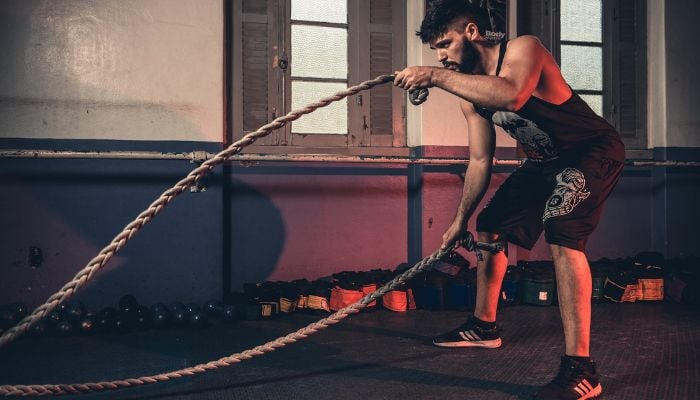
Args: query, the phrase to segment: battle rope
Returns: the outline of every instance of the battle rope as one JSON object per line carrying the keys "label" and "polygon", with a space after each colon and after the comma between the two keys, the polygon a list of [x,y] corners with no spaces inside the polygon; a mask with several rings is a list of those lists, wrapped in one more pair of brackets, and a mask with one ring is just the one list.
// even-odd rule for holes
{"label": "battle rope", "polygon": [[74,394],[126,388],[167,381],[198,374],[224,367],[265,354],[305,338],[314,333],[339,322],[347,317],[360,311],[373,301],[381,297],[412,278],[418,273],[454,250],[459,244],[454,244],[448,248],[438,250],[398,276],[376,291],[365,296],[355,303],[336,312],[330,316],[308,325],[294,332],[251,349],[222,358],[218,360],[196,365],[188,368],[156,375],[115,381],[93,383],[45,385],[14,385],[0,386],[0,395],[9,396],[32,396]]}
{"label": "battle rope", "polygon": [[[60,304],[70,299],[76,291],[90,279],[96,271],[103,267],[112,256],[122,249],[128,240],[132,237],[178,195],[184,192],[215,167],[253,143],[258,139],[267,135],[272,131],[278,129],[299,118],[331,103],[386,82],[393,81],[395,75],[383,75],[371,80],[369,80],[328,97],[324,98],[301,109],[292,111],[253,132],[249,133],[196,168],[171,188],[167,190],[144,211],[131,222],[104,248],[69,282],[53,295],[42,305],[37,308],[14,327],[3,333],[0,337],[0,347],[4,346],[25,332],[36,322],[42,318]],[[419,102],[417,90],[415,97]]]}
{"label": "battle rope", "polygon": [[[178,195],[184,192],[214,168],[259,139],[299,118],[329,104],[381,84],[393,81],[395,75],[383,75],[374,79],[366,81],[287,114],[278,118],[245,136],[203,163],[165,192],[131,222],[104,248],[69,282],[15,326],[9,329],[0,336],[0,347],[9,343],[24,333],[35,323],[62,303],[66,302],[100,269],[145,225]],[[378,291],[320,321],[287,336],[246,351],[216,361],[177,371],[151,377],[110,382],[63,385],[8,385],[0,386],[0,394],[7,396],[19,395],[26,396],[54,394],[81,393],[93,390],[114,389],[168,380],[191,375],[235,363],[273,350],[295,341],[341,320],[351,313],[356,313],[367,304],[391,290],[417,273],[421,269],[447,254],[447,250],[439,250],[390,282]],[[411,102],[416,105],[422,103],[428,97],[426,89],[411,92],[409,97]]]}

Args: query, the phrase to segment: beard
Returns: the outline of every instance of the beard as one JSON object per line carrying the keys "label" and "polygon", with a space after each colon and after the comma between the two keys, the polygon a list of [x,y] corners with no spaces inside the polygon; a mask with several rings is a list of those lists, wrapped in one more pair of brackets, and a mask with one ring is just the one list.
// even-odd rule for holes
{"label": "beard", "polygon": [[457,67],[458,71],[464,73],[472,73],[476,66],[479,60],[479,54],[472,43],[464,38],[463,43],[461,59]]}
{"label": "beard", "polygon": [[472,74],[478,63],[480,58],[480,56],[478,52],[470,41],[464,39],[460,58],[459,62],[446,60],[443,63],[444,68],[463,73]]}

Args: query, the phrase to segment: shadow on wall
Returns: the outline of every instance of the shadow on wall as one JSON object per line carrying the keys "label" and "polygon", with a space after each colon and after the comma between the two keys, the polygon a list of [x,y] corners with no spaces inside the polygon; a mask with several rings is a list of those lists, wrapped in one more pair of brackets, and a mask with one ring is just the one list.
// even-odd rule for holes
{"label": "shadow on wall", "polygon": [[224,243],[225,251],[229,251],[231,263],[231,284],[232,290],[241,290],[243,283],[266,281],[276,267],[286,241],[286,232],[281,212],[268,196],[238,179],[231,178],[231,202],[223,205],[230,208],[230,223],[225,229],[230,229],[230,234],[223,237],[230,237],[229,243]]}
{"label": "shadow on wall", "polygon": [[[190,165],[181,162],[123,161],[103,161],[98,165],[86,160],[6,160],[0,163],[0,181],[5,189],[1,204],[0,222],[7,233],[0,244],[4,278],[0,284],[0,304],[21,300],[35,306],[44,301],[77,273],[129,222],[161,193],[188,171]],[[124,294],[131,293],[144,303],[183,301],[203,301],[221,296],[221,246],[220,235],[222,224],[220,215],[221,193],[219,181],[211,181],[205,193],[183,193],[147,225],[78,292],[75,297],[93,307],[112,305]],[[28,249],[31,245],[42,249],[43,261],[37,269],[28,266]]]}

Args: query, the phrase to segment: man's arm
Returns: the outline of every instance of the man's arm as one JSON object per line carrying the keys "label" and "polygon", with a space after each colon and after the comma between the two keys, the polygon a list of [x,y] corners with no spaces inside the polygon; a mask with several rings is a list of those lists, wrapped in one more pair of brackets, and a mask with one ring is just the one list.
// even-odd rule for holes
{"label": "man's arm", "polygon": [[495,132],[492,123],[477,114],[472,104],[462,101],[461,105],[462,111],[467,121],[469,130],[469,150],[470,156],[463,189],[459,205],[453,222],[443,236],[442,248],[446,248],[464,233],[469,219],[485,193],[490,181],[495,145]]}
{"label": "man's arm", "polygon": [[467,74],[447,69],[436,67],[409,67],[397,73],[395,81],[396,85],[408,90],[437,86],[471,103],[493,110],[500,110],[517,111],[525,104],[537,87],[547,54],[539,39],[533,36],[523,36],[511,41],[504,59],[499,76],[477,75]]}

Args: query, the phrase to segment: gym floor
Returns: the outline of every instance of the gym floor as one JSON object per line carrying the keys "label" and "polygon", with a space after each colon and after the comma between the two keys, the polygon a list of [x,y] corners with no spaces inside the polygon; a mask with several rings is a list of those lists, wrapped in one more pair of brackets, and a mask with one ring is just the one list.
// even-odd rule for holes
{"label": "gym floor", "polygon": [[[558,308],[521,305],[502,309],[499,316],[504,344],[500,349],[445,349],[430,345],[432,336],[454,328],[466,319],[464,312],[419,310],[401,314],[383,310],[366,311],[351,317],[302,341],[230,367],[169,382],[78,396],[82,399],[387,399],[529,399],[538,386],[545,384],[556,374],[563,345]],[[295,330],[320,318],[311,315],[294,314],[270,320],[242,321],[230,324],[219,322],[204,330],[177,328],[118,334],[101,333],[90,336],[51,337],[22,337],[0,350],[0,384],[72,383],[121,379],[156,374],[214,360],[255,346]],[[697,311],[668,303],[603,304],[593,305],[592,357],[598,364],[604,391],[602,398],[621,400],[684,400],[700,398],[700,315]]]}

